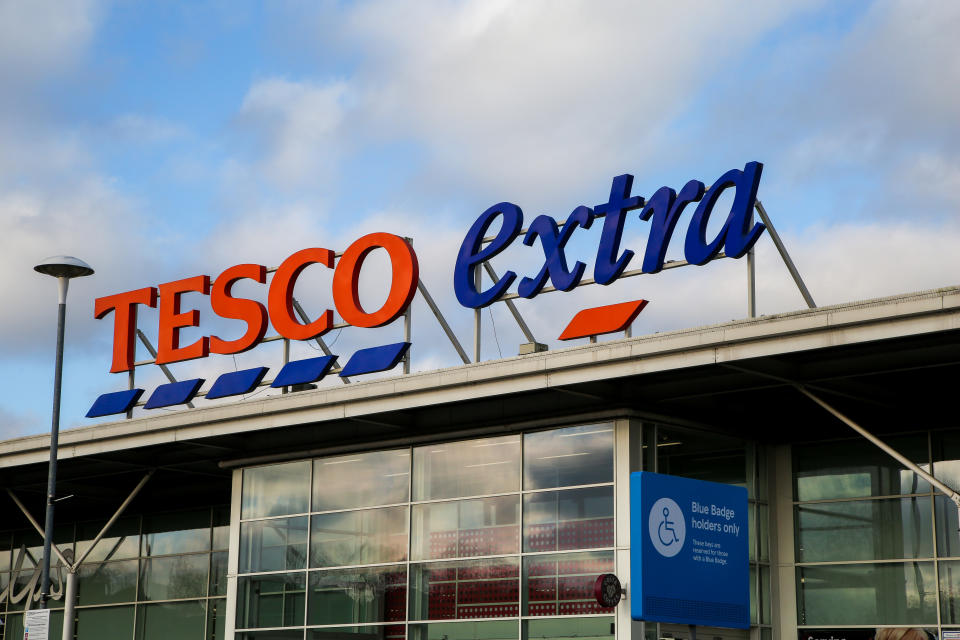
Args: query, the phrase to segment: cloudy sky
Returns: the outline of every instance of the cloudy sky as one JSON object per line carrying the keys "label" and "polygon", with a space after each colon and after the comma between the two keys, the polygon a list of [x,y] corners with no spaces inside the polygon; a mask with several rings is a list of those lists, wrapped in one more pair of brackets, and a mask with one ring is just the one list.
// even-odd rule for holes
{"label": "cloudy sky", "polygon": [[[94,298],[253,262],[275,266],[297,249],[315,246],[341,250],[365,232],[388,231],[414,238],[424,280],[465,345],[471,340],[472,314],[453,297],[452,268],[462,237],[479,213],[496,202],[514,201],[529,219],[544,212],[562,220],[575,206],[605,203],[613,175],[633,173],[635,196],[697,178],[707,183],[753,159],[765,163],[759,194],[820,305],[959,284],[960,268],[960,2],[679,2],[535,1],[305,3],[197,2],[176,4],[69,0],[0,0],[0,295],[5,302],[0,339],[0,439],[48,430],[56,318],[56,285],[31,267],[48,254],[74,254],[96,267],[96,275],[70,287],[63,426],[91,424],[83,415],[98,394],[126,387],[126,376],[109,374],[113,319],[93,320]],[[538,340],[559,348],[555,339],[576,309],[645,297],[652,301],[633,327],[636,335],[745,317],[745,261],[727,260],[519,303]],[[805,306],[766,235],[758,243],[758,309],[764,315]],[[413,305],[413,369],[426,370],[460,362],[419,299]],[[172,365],[177,377],[214,377],[237,368],[281,363],[279,342],[239,355]],[[484,359],[514,356],[523,337],[502,304],[484,311]],[[357,348],[402,340],[401,326],[347,330],[325,336],[345,358]],[[308,270],[296,293],[312,315],[330,306],[329,276]],[[201,309],[201,328],[183,332],[184,344],[217,330],[236,338],[244,327],[214,322],[204,300],[187,295],[184,304]],[[493,265],[531,275],[539,265],[538,249],[515,245]],[[364,270],[365,302],[377,306],[386,262],[374,254]],[[591,266],[600,226],[571,241],[571,254]],[[634,217],[627,224],[624,245],[642,251],[649,226]],[[137,384],[151,391],[161,379],[153,366],[140,368]],[[155,341],[156,314],[141,313],[140,327]],[[237,291],[263,298],[263,288],[247,282]],[[293,357],[314,356],[313,346],[299,344]],[[682,258],[682,235],[667,255]]]}

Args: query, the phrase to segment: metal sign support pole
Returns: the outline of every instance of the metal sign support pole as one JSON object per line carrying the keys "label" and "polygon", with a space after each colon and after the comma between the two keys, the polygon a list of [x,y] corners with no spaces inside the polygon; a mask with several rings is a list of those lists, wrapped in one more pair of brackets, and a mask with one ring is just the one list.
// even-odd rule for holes
{"label": "metal sign support pole", "polygon": [[[481,321],[482,320],[481,309],[474,309],[474,362],[480,362],[481,358],[481,332],[482,328]],[[476,289],[479,291],[482,285],[482,270],[475,268],[474,276]]]}
{"label": "metal sign support pole", "polygon": [[417,286],[420,293],[442,328],[450,342],[454,347],[464,364],[470,364],[470,358],[465,351],[429,292],[421,280],[419,280]]}
{"label": "metal sign support pole", "polygon": [[[137,334],[139,338],[152,357],[155,359],[157,358],[157,351],[143,332],[139,329],[137,329]],[[173,375],[165,364],[158,364],[161,370],[167,378],[169,382],[174,383],[178,381]],[[185,404],[190,408],[195,408],[191,401]]]}
{"label": "metal sign support pole", "polygon": [[801,294],[809,308],[816,308],[816,305],[811,295],[783,243],[760,200],[756,200],[755,204],[755,208],[771,237],[779,253]]}

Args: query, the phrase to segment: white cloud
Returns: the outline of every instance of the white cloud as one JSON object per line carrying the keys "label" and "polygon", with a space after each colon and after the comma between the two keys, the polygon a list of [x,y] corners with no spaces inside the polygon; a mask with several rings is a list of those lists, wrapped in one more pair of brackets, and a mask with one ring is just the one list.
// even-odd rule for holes
{"label": "white cloud", "polygon": [[112,122],[110,128],[111,132],[122,140],[135,143],[157,143],[164,142],[181,137],[186,133],[184,127],[163,118],[146,116],[142,114],[126,113],[115,118]]}
{"label": "white cloud", "polygon": [[32,82],[40,75],[55,72],[74,66],[84,52],[86,46],[93,35],[99,11],[98,2],[91,0],[8,0],[0,4],[0,78],[5,82]]}

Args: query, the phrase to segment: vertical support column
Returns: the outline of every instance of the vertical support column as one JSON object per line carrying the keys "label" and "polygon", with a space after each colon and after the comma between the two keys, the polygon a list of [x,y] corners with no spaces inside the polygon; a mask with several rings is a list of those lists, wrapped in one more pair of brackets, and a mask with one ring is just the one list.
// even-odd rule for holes
{"label": "vertical support column", "polygon": [[235,635],[238,588],[239,547],[242,485],[242,469],[234,469],[232,477],[232,484],[228,554],[227,587],[227,597],[225,617],[225,640],[234,640]]}
{"label": "vertical support column", "polygon": [[[481,320],[482,318],[481,309],[474,309],[474,356],[473,361],[477,363],[481,361],[481,337],[482,325]],[[479,268],[475,268],[475,286],[478,291],[482,285],[482,272]]]}
{"label": "vertical support column", "polygon": [[772,448],[772,464],[768,464],[770,508],[770,529],[771,605],[773,640],[791,640],[797,637],[797,606],[793,502],[791,449],[789,445],[782,445]]}
{"label": "vertical support column", "polygon": [[64,600],[64,614],[62,632],[62,640],[73,640],[74,637],[76,592],[77,575],[73,567],[68,567],[67,572],[65,593]]}
{"label": "vertical support column", "polygon": [[635,418],[625,418],[616,420],[615,429],[615,464],[616,568],[615,573],[626,591],[626,596],[616,608],[616,640],[643,640],[645,631],[645,623],[633,621],[631,617],[631,598],[635,596],[631,574],[630,517],[630,498],[629,485],[631,472],[644,470],[643,441],[643,424]]}

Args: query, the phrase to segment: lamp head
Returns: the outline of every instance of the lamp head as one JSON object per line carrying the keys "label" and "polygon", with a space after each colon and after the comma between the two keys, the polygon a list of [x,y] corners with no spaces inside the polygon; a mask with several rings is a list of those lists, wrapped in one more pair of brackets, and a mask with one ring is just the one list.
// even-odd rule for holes
{"label": "lamp head", "polygon": [[43,260],[33,268],[37,272],[59,278],[72,278],[92,275],[95,270],[85,262],[75,257],[69,256],[52,256]]}

